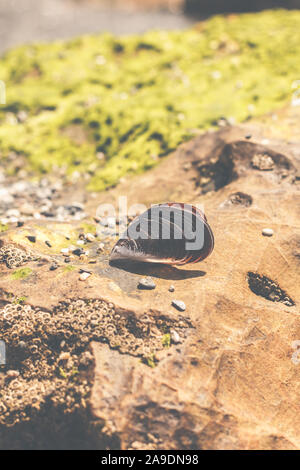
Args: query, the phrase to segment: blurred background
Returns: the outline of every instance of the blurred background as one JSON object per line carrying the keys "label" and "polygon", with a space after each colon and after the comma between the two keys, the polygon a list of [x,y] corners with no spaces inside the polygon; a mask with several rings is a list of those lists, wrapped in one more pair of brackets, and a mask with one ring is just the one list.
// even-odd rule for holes
{"label": "blurred background", "polygon": [[0,53],[16,45],[39,40],[45,41],[60,38],[67,38],[86,33],[96,33],[107,31],[117,34],[139,33],[152,29],[184,29],[195,22],[217,13],[225,13],[247,11],[257,11],[270,8],[286,8],[293,9],[300,8],[300,0],[0,0]]}

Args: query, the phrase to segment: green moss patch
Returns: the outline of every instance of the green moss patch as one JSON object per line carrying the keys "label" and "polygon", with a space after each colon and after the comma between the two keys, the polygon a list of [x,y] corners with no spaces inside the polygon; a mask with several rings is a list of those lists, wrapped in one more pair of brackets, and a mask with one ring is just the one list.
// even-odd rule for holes
{"label": "green moss patch", "polygon": [[0,62],[0,79],[6,83],[7,104],[0,107],[0,153],[5,160],[12,152],[25,157],[29,168],[39,173],[54,172],[60,167],[69,176],[75,171],[89,175],[89,190],[102,190],[116,184],[123,175],[138,173],[156,165],[160,159],[197,132],[212,127],[222,117],[243,121],[251,116],[258,116],[284,104],[291,98],[291,83],[300,78],[300,12],[279,10],[243,15],[217,16],[185,32],[150,32],[143,35],[117,38],[109,34],[82,37],[74,40],[43,45],[38,44],[20,47],[5,54]]}
{"label": "green moss patch", "polygon": [[14,280],[22,280],[27,278],[32,272],[33,271],[29,268],[23,268],[16,270],[11,274],[11,278]]}
{"label": "green moss patch", "polygon": [[63,270],[65,271],[63,272],[71,272],[75,270],[76,270],[76,266],[70,265],[66,265],[68,266],[65,266]]}
{"label": "green moss patch", "polygon": [[7,231],[8,229],[8,225],[0,223],[0,233],[3,232]]}

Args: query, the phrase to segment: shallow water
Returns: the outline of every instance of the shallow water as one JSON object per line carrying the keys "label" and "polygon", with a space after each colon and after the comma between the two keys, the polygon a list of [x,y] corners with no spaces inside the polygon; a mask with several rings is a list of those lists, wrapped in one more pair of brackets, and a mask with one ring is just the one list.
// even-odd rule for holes
{"label": "shallow water", "polygon": [[181,14],[159,11],[124,11],[82,4],[76,4],[63,0],[0,0],[0,53],[14,46],[35,41],[47,41],[68,38],[87,33],[97,33],[109,31],[115,34],[141,33],[153,29],[184,29],[193,24],[194,20]]}

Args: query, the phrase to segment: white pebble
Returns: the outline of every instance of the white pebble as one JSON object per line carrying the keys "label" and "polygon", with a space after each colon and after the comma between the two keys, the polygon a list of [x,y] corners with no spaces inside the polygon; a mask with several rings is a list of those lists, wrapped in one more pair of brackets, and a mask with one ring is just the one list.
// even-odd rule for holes
{"label": "white pebble", "polygon": [[147,277],[139,280],[138,287],[142,289],[155,289],[156,285],[152,279],[151,277]]}
{"label": "white pebble", "polygon": [[15,370],[8,370],[6,374],[7,376],[7,377],[11,378],[15,378],[19,377],[20,374],[19,371]]}
{"label": "white pebble", "polygon": [[79,278],[81,281],[85,281],[88,277],[90,277],[91,274],[86,272],[82,272],[84,273],[81,273]]}
{"label": "white pebble", "polygon": [[172,304],[177,310],[181,311],[185,311],[186,307],[184,302],[179,300],[174,300],[173,299]]}
{"label": "white pebble", "polygon": [[64,254],[68,254],[69,252],[69,248],[63,248],[62,250],[61,248],[61,253]]}
{"label": "white pebble", "polygon": [[95,240],[95,236],[93,234],[89,233],[88,232],[85,236],[85,239],[90,242],[93,242]]}
{"label": "white pebble", "polygon": [[262,230],[262,234],[265,236],[271,237],[274,233],[273,229],[269,228],[265,228]]}
{"label": "white pebble", "polygon": [[20,213],[18,209],[11,209],[7,211],[6,214],[7,217],[14,218],[14,217],[16,218],[20,217]]}
{"label": "white pebble", "polygon": [[107,220],[107,224],[109,228],[115,228],[116,223],[116,219],[113,217],[108,217]]}
{"label": "white pebble", "polygon": [[177,334],[176,330],[172,329],[170,331],[171,339],[174,344],[178,344],[182,342],[180,337],[178,333]]}

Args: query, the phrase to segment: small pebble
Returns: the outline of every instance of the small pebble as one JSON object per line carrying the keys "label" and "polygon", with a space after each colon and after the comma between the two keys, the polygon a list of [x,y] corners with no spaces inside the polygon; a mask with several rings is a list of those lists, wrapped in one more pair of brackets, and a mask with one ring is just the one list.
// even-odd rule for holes
{"label": "small pebble", "polygon": [[172,304],[177,310],[181,311],[185,311],[186,309],[185,303],[182,301],[178,300],[174,300],[173,299]]}
{"label": "small pebble", "polygon": [[77,241],[76,244],[79,245],[84,245],[84,240],[81,239]]}
{"label": "small pebble", "polygon": [[61,248],[61,253],[65,255],[69,254],[69,248],[63,248],[62,250]]}
{"label": "small pebble", "polygon": [[172,329],[170,329],[171,341],[175,344],[180,344],[182,342],[180,337],[176,330]]}
{"label": "small pebble", "polygon": [[28,240],[33,243],[37,242],[36,241],[36,236],[27,236]]}
{"label": "small pebble", "polygon": [[62,352],[58,358],[59,361],[65,361],[70,359],[71,355],[69,352]]}
{"label": "small pebble", "polygon": [[20,211],[22,214],[30,216],[34,214],[35,210],[33,206],[29,204],[25,203],[20,207]]}
{"label": "small pebble", "polygon": [[175,288],[172,284],[169,288],[169,292],[174,292],[175,290]]}
{"label": "small pebble", "polygon": [[83,254],[84,254],[84,250],[81,248],[77,248],[72,251],[74,255],[79,256]]}
{"label": "small pebble", "polygon": [[90,277],[91,274],[87,272],[82,272],[84,273],[81,273],[79,277],[80,281],[84,281],[89,277]]}
{"label": "small pebble", "polygon": [[95,236],[93,234],[89,233],[88,232],[85,236],[85,239],[90,242],[93,242],[95,240]]}
{"label": "small pebble", "polygon": [[141,278],[138,284],[138,288],[143,289],[155,289],[156,285],[152,279],[151,277]]}
{"label": "small pebble", "polygon": [[80,273],[85,273],[83,272],[87,273],[92,274],[93,271],[90,270],[85,268],[81,268],[80,271]]}
{"label": "small pebble", "polygon": [[116,223],[116,219],[113,217],[108,217],[107,220],[107,225],[108,227],[113,229],[114,228],[115,228]]}
{"label": "small pebble", "polygon": [[100,252],[104,251],[105,246],[104,243],[100,243],[97,249],[97,251],[101,251]]}
{"label": "small pebble", "polygon": [[48,247],[52,247],[51,243],[47,240],[46,239],[45,243]]}
{"label": "small pebble", "polygon": [[15,209],[11,209],[6,212],[6,216],[11,218],[15,217],[16,218],[20,217],[20,213],[19,210]]}
{"label": "small pebble", "polygon": [[268,236],[269,237],[273,236],[274,232],[273,229],[268,228],[264,228],[262,231],[262,233],[264,236]]}
{"label": "small pebble", "polygon": [[58,270],[58,265],[54,264],[52,264],[49,269],[52,271],[56,270],[57,268]]}
{"label": "small pebble", "polygon": [[108,221],[106,217],[102,217],[104,218],[101,218],[99,222],[102,226],[107,227],[108,225]]}
{"label": "small pebble", "polygon": [[7,377],[10,378],[15,378],[19,377],[20,374],[19,371],[15,370],[8,370],[6,374]]}

